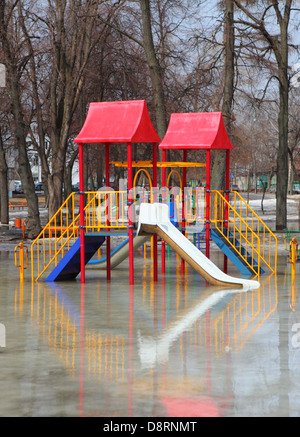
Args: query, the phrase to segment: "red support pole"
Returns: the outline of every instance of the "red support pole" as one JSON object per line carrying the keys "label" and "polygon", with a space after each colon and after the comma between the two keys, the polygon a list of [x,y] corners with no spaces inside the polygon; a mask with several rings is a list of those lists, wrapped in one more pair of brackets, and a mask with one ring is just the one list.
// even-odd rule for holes
{"label": "red support pole", "polygon": [[[187,184],[186,171],[186,167],[183,167],[183,184],[182,203],[182,225],[184,229],[183,231],[183,235],[185,235],[186,220],[185,219],[185,189]],[[187,162],[187,151],[185,148],[183,151],[183,162]],[[181,272],[183,275],[184,271],[185,263],[183,259],[181,259]]]}
{"label": "red support pole", "polygon": [[[162,169],[162,187],[166,187],[166,167],[163,166]],[[162,151],[162,162],[166,162],[166,151],[164,148]]]}
{"label": "red support pole", "polygon": [[85,234],[84,205],[84,193],[83,170],[83,147],[82,143],[79,143],[79,179],[80,201],[80,255],[81,277],[81,284],[85,283],[85,243],[84,238]]}
{"label": "red support pole", "polygon": [[[158,266],[157,253],[157,234],[154,234],[153,239],[153,260],[154,278],[154,282],[157,282],[158,278],[158,271],[157,264]],[[153,142],[153,163],[152,161],[153,167],[153,185],[154,189],[157,189],[157,144]]]}
{"label": "red support pole", "polygon": [[210,169],[211,163],[210,154],[210,150],[207,150],[206,169],[206,255],[209,259],[210,251],[210,202],[211,198],[210,187]]}
{"label": "red support pole", "polygon": [[[186,187],[187,182],[186,173],[186,167],[183,167],[183,191],[182,196],[183,194],[182,203],[182,219],[183,225],[185,228],[185,213],[184,196],[184,190]],[[183,162],[187,162],[187,151],[185,148],[183,151]]]}
{"label": "red support pole", "polygon": [[[226,168],[225,191],[225,197],[227,201],[229,201],[229,197],[230,181],[230,151],[228,148],[226,151]],[[227,220],[228,218],[228,208],[226,208],[227,216]]]}
{"label": "red support pole", "polygon": [[129,279],[130,285],[134,285],[134,269],[133,246],[133,225],[132,218],[133,196],[132,187],[133,182],[132,171],[132,143],[128,143],[127,148],[128,175],[128,191],[129,195],[128,200],[128,208],[129,230]]}
{"label": "red support pole", "polygon": [[[162,274],[165,274],[165,242],[166,241],[162,240],[161,245],[161,266]],[[162,169],[162,188],[165,189],[164,191],[163,189],[163,194],[165,197],[166,192],[165,191],[167,189],[166,184],[166,167],[163,166]],[[163,150],[162,153],[162,162],[166,162],[166,150]]]}
{"label": "red support pole", "polygon": [[152,160],[153,166],[153,186],[156,187],[157,187],[157,143],[153,143],[153,162]]}
{"label": "red support pole", "polygon": [[[111,266],[110,259],[111,245],[110,236],[108,236],[106,240],[107,246],[106,245],[107,266],[107,281],[111,281]],[[109,143],[105,143],[105,159],[106,183],[106,187],[109,187],[109,181],[110,177],[109,168]],[[106,211],[106,225],[110,225],[109,217],[110,205],[110,200],[109,195],[106,195],[107,204]],[[109,228],[107,228],[107,231],[109,231]]]}
{"label": "red support pole", "polygon": [[80,361],[79,372],[79,413],[80,417],[84,417],[85,412],[84,407],[84,377],[85,373],[84,368],[85,368],[84,364],[85,348],[85,337],[86,339],[85,332],[85,284],[81,283],[81,292],[80,315],[80,358],[79,363]]}
{"label": "red support pole", "polygon": [[[226,151],[226,164],[225,185],[225,198],[227,202],[229,202],[230,174],[230,151],[228,148]],[[226,204],[225,211],[225,221],[224,226],[227,230],[229,226],[228,219],[229,221],[229,209],[228,204]],[[227,273],[228,264],[228,260],[226,255],[224,255],[224,272]]]}

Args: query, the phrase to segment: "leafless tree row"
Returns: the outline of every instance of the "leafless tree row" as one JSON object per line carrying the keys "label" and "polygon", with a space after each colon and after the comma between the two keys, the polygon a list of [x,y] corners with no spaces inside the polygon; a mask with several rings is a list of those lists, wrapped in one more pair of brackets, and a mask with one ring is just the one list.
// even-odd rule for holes
{"label": "leafless tree row", "polygon": [[[72,167],[78,152],[72,141],[83,125],[89,101],[145,99],[158,133],[162,138],[167,128],[170,114],[174,112],[222,111],[226,126],[236,148],[232,159],[242,165],[251,162],[264,167],[273,165],[277,172],[277,229],[286,227],[286,199],[288,184],[288,156],[295,176],[299,172],[296,165],[299,149],[299,99],[296,91],[290,87],[291,64],[298,54],[297,39],[292,38],[299,22],[299,0],[260,0],[256,2],[229,0],[213,3],[206,0],[80,0],[0,0],[0,63],[6,64],[7,86],[0,89],[0,137],[0,178],[5,180],[7,171],[4,156],[7,139],[13,137],[18,149],[18,170],[28,204],[27,228],[30,237],[35,237],[41,228],[37,200],[28,155],[28,142],[37,151],[41,163],[43,184],[48,201],[49,215],[53,215],[62,202],[63,184],[66,193],[70,192]],[[102,153],[96,146],[87,150],[86,180],[90,173],[96,173],[100,184],[103,177]],[[220,153],[214,153],[213,183],[216,188],[222,188],[224,176],[224,156]],[[115,147],[112,151],[112,159],[122,160],[122,149]],[[147,159],[148,150],[135,150],[136,158]],[[7,201],[1,189],[1,206]]]}

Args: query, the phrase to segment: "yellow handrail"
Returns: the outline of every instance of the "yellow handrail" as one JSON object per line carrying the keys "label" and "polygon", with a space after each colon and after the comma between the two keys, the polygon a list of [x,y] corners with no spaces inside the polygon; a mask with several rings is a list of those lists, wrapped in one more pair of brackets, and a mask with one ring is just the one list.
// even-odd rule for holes
{"label": "yellow handrail", "polygon": [[[237,192],[233,192],[234,196],[233,202],[229,203],[220,191],[211,191],[215,198],[212,221],[219,229],[235,249],[243,256],[242,247],[244,246],[246,253],[250,250],[252,255],[257,254],[259,264],[261,259],[273,273],[277,270],[277,238],[273,233],[241,196]],[[238,240],[238,246],[230,241],[228,232],[232,232],[233,241]],[[271,261],[272,249],[274,249],[274,254],[275,260],[273,265]],[[246,263],[250,265],[246,257],[243,257]],[[228,217],[224,217],[226,209]],[[236,200],[239,199],[239,204]],[[271,246],[273,242],[274,247]],[[251,263],[253,266],[253,259]]]}
{"label": "yellow handrail", "polygon": [[[57,253],[63,253],[63,249],[67,243],[63,244],[63,239],[67,234],[67,242],[68,244],[73,236],[75,242],[75,230],[78,230],[78,224],[76,224],[75,215],[75,193],[71,193],[69,197],[65,201],[50,220],[38,236],[33,242],[31,246],[31,268],[32,280],[34,277],[34,250],[36,250],[37,266],[37,276],[36,280],[40,277],[53,260],[57,260]],[[43,264],[43,268],[41,269],[39,264]]]}
{"label": "yellow handrail", "polygon": [[[226,199],[219,191],[211,191],[215,198],[212,198],[212,203],[213,207],[212,212],[211,222],[225,238],[230,245],[243,259],[246,264],[250,267],[254,274],[260,274],[261,251],[260,248],[260,238]],[[250,259],[248,258],[248,254],[251,254]],[[257,261],[257,266],[255,263],[255,257]]]}
{"label": "yellow handrail", "polygon": [[[46,270],[53,262],[57,265],[60,256],[63,257],[66,249],[69,250],[72,240],[74,243],[79,234],[79,221],[80,215],[75,213],[75,199],[76,193],[72,193],[61,206],[31,245],[31,269],[32,279],[34,278],[35,256],[36,250],[37,271],[35,280],[38,280]],[[128,192],[102,191],[95,192],[85,192],[87,199],[85,209],[85,227],[87,232],[92,233],[98,232],[104,228],[125,228],[127,219],[124,209],[124,197]],[[102,212],[108,216],[110,220],[102,219]],[[121,198],[121,207],[118,205]]]}
{"label": "yellow handrail", "polygon": [[[232,192],[234,195],[233,206],[236,210],[238,207],[238,202],[240,210],[245,211],[245,221],[251,224],[252,229],[257,229],[256,232],[260,238],[261,242],[262,258],[267,266],[274,272],[278,271],[277,270],[277,255],[278,241],[276,236],[265,223],[258,215],[249,205],[238,192]],[[274,262],[272,268],[272,257],[274,253]]]}
{"label": "yellow handrail", "polygon": [[[251,258],[244,257],[245,263],[256,273],[257,266],[253,265],[256,257],[259,265],[261,260],[269,267],[272,272],[276,272],[277,262],[277,238],[260,218],[238,193],[234,192],[233,202],[229,203],[220,191],[212,191],[212,214],[211,221],[220,231],[235,250],[243,257],[244,250],[250,253]],[[36,251],[37,270],[36,281],[54,261],[56,266],[60,258],[64,256],[64,252],[68,250],[79,234],[79,212],[75,214],[76,203],[75,199],[76,193],[72,193],[65,201],[31,245],[31,268],[32,278],[34,278],[35,256]],[[86,192],[85,221],[85,228],[88,233],[100,232],[101,229],[122,228],[128,228],[128,211],[124,208],[127,204],[127,191],[108,191]],[[188,207],[185,212],[187,223],[193,222],[199,225],[204,221],[205,199],[204,192],[198,193],[191,189],[191,196],[196,196],[195,208],[192,199],[187,202]],[[272,249],[274,249],[275,262],[273,266],[271,261]],[[179,209],[179,204],[176,198],[176,209]],[[232,232],[233,239],[230,238],[229,231]],[[232,241],[238,241],[237,245]]]}

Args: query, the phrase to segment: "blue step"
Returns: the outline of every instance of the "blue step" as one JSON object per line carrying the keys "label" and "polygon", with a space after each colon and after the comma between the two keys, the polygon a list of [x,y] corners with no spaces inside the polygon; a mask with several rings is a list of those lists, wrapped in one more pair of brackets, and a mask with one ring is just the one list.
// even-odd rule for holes
{"label": "blue step", "polygon": [[[252,264],[252,257],[250,253],[245,251],[247,250],[243,247],[241,247],[241,254],[236,250],[232,246],[220,231],[212,227],[210,234],[211,234],[211,238],[222,251],[239,270],[243,275],[253,275],[253,270],[247,263],[244,258],[246,258],[249,264],[253,266],[254,271],[257,273],[258,269],[258,265],[255,259]],[[239,241],[234,239],[232,233],[229,233],[229,239],[233,246],[239,247],[240,245]],[[263,274],[264,270],[260,267],[260,273]]]}
{"label": "blue step", "polygon": [[[75,279],[80,272],[80,237],[79,237],[46,279],[46,282],[62,281]],[[106,239],[104,236],[94,235],[88,235],[86,234],[84,239],[85,243],[85,263],[86,265]]]}

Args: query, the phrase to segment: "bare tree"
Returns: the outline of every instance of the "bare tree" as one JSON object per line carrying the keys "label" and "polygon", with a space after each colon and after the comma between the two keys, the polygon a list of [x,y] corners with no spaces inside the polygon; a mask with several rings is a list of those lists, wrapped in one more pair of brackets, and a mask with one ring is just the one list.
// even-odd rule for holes
{"label": "bare tree", "polygon": [[165,99],[164,94],[163,79],[160,64],[155,50],[152,31],[151,19],[150,0],[140,0],[140,3],[142,15],[143,44],[152,81],[153,97],[155,105],[157,118],[157,127],[158,133],[162,139],[167,129],[167,123]]}
{"label": "bare tree", "polygon": [[[232,111],[234,92],[234,86],[235,70],[234,66],[235,48],[234,17],[234,4],[233,0],[225,0],[224,23],[224,68],[222,112],[226,129],[230,137],[232,130],[232,126],[233,116]],[[219,150],[214,152],[214,160],[212,172],[212,178],[211,185],[213,189],[225,189],[225,182],[226,160],[225,151]]]}
{"label": "bare tree", "polygon": [[290,109],[289,114],[290,121],[289,124],[289,154],[291,165],[291,172],[292,176],[291,181],[291,190],[295,178],[300,183],[300,170],[299,166],[300,158],[300,128],[299,124],[300,112],[300,106],[299,97],[297,89],[295,93],[291,93],[289,109]]}
{"label": "bare tree", "polygon": [[0,130],[0,220],[2,224],[7,224],[9,223],[8,194],[8,169],[5,155],[4,146],[2,138],[1,127]]}
{"label": "bare tree", "polygon": [[28,204],[28,215],[26,220],[26,224],[29,238],[35,238],[41,230],[37,195],[36,197],[31,170],[27,154],[26,138],[27,134],[26,123],[22,106],[21,96],[20,77],[28,59],[27,53],[23,53],[20,59],[16,56],[22,45],[22,41],[16,39],[13,33],[14,23],[18,28],[18,22],[12,23],[14,17],[16,2],[0,0],[0,39],[6,67],[7,71],[7,83],[10,93],[14,123],[14,132],[18,148],[18,157],[19,171],[25,196]]}
{"label": "bare tree", "polygon": [[62,202],[62,191],[67,145],[74,113],[76,109],[83,86],[84,80],[84,74],[93,45],[93,31],[98,11],[98,1],[88,0],[80,4],[72,0],[48,0],[48,10],[44,20],[47,24],[51,37],[52,71],[51,71],[49,96],[50,102],[50,133],[51,155],[51,170],[48,174],[49,204],[49,215],[54,214]]}
{"label": "bare tree", "polygon": [[[244,5],[243,1],[234,0],[235,4],[241,12],[241,15],[237,21],[245,29],[252,29],[251,38],[255,43],[261,54],[265,56],[271,52],[274,56],[277,68],[274,70],[274,65],[270,64],[272,70],[272,76],[278,78],[279,88],[278,136],[277,171],[277,194],[276,217],[276,229],[281,230],[285,228],[287,224],[287,199],[288,177],[288,118],[289,96],[288,60],[289,42],[289,27],[292,5],[293,0],[287,0],[280,5],[277,0],[254,2],[250,6]],[[273,13],[276,18],[279,28],[279,33],[268,27],[268,17]]]}

